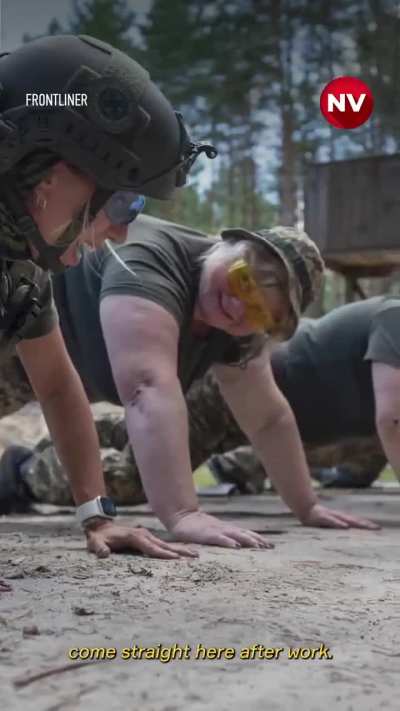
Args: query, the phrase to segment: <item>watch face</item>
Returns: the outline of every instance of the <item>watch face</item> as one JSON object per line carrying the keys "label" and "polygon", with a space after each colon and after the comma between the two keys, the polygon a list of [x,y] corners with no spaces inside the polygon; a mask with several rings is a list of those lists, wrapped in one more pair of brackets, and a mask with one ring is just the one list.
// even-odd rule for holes
{"label": "watch face", "polygon": [[103,509],[104,514],[108,516],[116,516],[117,512],[113,500],[107,497],[100,497],[100,501]]}

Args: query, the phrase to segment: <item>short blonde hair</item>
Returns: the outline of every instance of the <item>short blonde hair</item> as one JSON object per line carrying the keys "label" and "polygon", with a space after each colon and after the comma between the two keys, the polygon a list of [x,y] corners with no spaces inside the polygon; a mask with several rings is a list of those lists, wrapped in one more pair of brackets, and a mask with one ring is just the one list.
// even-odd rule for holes
{"label": "short blonde hair", "polygon": [[[288,282],[287,272],[284,264],[273,252],[265,247],[249,240],[225,239],[217,236],[216,240],[209,249],[200,256],[199,261],[205,269],[209,266],[215,267],[218,263],[229,265],[239,259],[245,259],[254,273],[260,287],[271,285],[272,280],[276,281],[283,289],[284,296],[290,310],[290,301],[287,290]],[[281,334],[255,333],[250,337],[243,339],[243,356],[237,364],[232,364],[244,368],[248,362],[261,354],[267,345],[272,345],[286,336]]]}
{"label": "short blonde hair", "polygon": [[248,240],[226,239],[219,238],[200,258],[200,262],[204,265],[229,264],[239,259],[243,259],[247,261],[256,279],[259,286],[263,288],[271,285],[271,280],[273,280],[282,288],[285,294],[288,286],[288,277],[286,267],[276,254],[266,246]]}

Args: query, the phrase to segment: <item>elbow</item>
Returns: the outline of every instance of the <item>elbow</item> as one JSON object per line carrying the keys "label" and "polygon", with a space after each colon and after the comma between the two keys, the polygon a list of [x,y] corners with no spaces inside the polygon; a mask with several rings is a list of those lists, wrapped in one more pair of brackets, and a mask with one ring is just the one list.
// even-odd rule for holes
{"label": "elbow", "polygon": [[397,432],[399,428],[400,422],[400,412],[396,410],[392,409],[386,409],[380,411],[376,413],[375,419],[375,423],[376,427],[378,433],[383,433],[387,435],[393,434]]}
{"label": "elbow", "polygon": [[154,371],[144,371],[129,377],[118,378],[117,383],[118,392],[122,405],[127,408],[141,409],[146,402],[155,398],[160,397],[165,393],[168,395],[175,386],[176,377]]}
{"label": "elbow", "polygon": [[292,429],[293,427],[297,427],[296,420],[294,415],[289,407],[283,409],[279,412],[274,420],[270,423],[270,427],[275,427],[281,429],[281,428],[288,429]]}
{"label": "elbow", "polygon": [[266,434],[270,434],[275,431],[277,436],[284,430],[290,430],[294,427],[297,427],[295,418],[290,408],[284,407],[277,409],[275,413],[263,422],[254,434],[256,440],[264,438]]}
{"label": "elbow", "polygon": [[117,384],[118,393],[122,404],[125,408],[137,408],[146,398],[151,391],[157,388],[157,379],[149,375],[143,375],[143,377],[139,377],[123,380],[120,379]]}

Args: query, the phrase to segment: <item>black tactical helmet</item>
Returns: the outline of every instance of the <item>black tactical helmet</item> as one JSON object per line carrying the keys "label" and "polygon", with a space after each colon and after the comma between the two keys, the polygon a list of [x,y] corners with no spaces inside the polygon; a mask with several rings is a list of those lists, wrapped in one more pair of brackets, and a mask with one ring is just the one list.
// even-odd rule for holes
{"label": "black tactical helmet", "polygon": [[[185,185],[187,172],[199,153],[204,151],[212,158],[216,153],[212,146],[192,143],[180,115],[176,114],[167,100],[150,79],[148,72],[128,56],[104,42],[87,36],[60,35],[43,38],[30,42],[11,53],[2,55],[0,61],[0,173],[6,173],[27,154],[38,148],[52,150],[59,156],[92,177],[97,186],[107,191],[136,190],[147,196],[162,199],[170,198],[176,188]],[[55,94],[87,93],[87,107],[47,107],[27,106],[27,93]]]}
{"label": "black tactical helmet", "polygon": [[[96,192],[92,201],[92,215],[100,209],[112,193],[121,190],[133,190],[144,195],[164,200],[172,196],[176,188],[185,185],[188,171],[199,154],[204,151],[211,159],[218,153],[211,145],[192,142],[180,114],[175,112],[167,100],[150,79],[148,72],[132,59],[106,43],[88,36],[58,35],[32,41],[12,52],[0,55],[0,193],[13,211],[21,235],[39,251],[38,265],[57,271],[63,268],[59,256],[67,249],[49,245],[44,241],[31,218],[27,215],[23,200],[14,181],[15,169],[21,160],[38,151],[54,152],[55,160],[63,159],[92,178],[96,185]],[[87,106],[27,106],[27,94],[87,94]],[[7,174],[7,180],[1,179],[1,174]]]}

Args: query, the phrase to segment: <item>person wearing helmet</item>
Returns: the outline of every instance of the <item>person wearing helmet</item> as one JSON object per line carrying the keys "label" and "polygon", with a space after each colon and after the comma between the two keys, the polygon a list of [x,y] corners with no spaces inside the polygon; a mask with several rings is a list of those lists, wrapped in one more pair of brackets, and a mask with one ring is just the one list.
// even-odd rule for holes
{"label": "person wearing helmet", "polygon": [[[178,540],[232,547],[246,546],[265,547],[269,546],[259,534],[220,521],[199,511],[193,484],[189,447],[188,416],[183,394],[211,368],[219,383],[224,398],[239,425],[257,451],[282,497],[302,522],[308,525],[374,527],[370,522],[322,507],[314,494],[294,417],[274,382],[269,359],[270,345],[294,334],[300,315],[317,294],[324,267],[317,248],[305,234],[288,227],[257,231],[226,229],[219,238],[210,238],[187,227],[142,215],[138,218],[127,242],[117,247],[118,261],[103,250],[86,254],[78,267],[54,278],[54,290],[67,347],[91,400],[124,405],[127,432],[147,499],[165,526]],[[23,485],[36,492],[37,498],[55,503],[69,503],[61,468],[42,455],[46,445],[24,467]],[[110,488],[126,504],[132,489],[124,476],[117,484],[122,460],[116,457],[114,482]],[[90,527],[104,526],[101,517],[87,517],[86,510],[78,508],[78,517]],[[51,486],[45,486],[50,471]],[[123,470],[132,459],[122,462]]]}
{"label": "person wearing helmet", "polygon": [[[0,255],[10,259],[31,259],[44,268],[55,272],[65,267],[64,255],[82,227],[82,209],[90,197],[91,216],[96,215],[116,191],[125,191],[160,199],[171,198],[176,190],[185,184],[188,172],[199,154],[204,151],[211,158],[217,154],[211,145],[192,142],[179,113],[174,112],[168,101],[151,80],[147,71],[125,54],[105,43],[89,36],[60,35],[37,39],[12,52],[0,54],[0,150],[1,200],[0,227],[5,229],[0,242]],[[45,94],[61,92],[67,95],[80,91],[88,99],[83,107],[33,106],[26,98],[37,90]],[[46,203],[47,211],[39,210]]]}
{"label": "person wearing helmet", "polygon": [[[124,233],[124,225],[133,219],[143,207],[144,195],[166,200],[185,184],[187,174],[196,157],[203,151],[212,157],[216,151],[210,146],[192,142],[182,120],[140,65],[118,50],[92,37],[67,35],[40,38],[0,57],[0,355],[5,357],[15,345],[37,396],[70,479],[78,504],[103,495],[104,487],[98,444],[89,404],[65,348],[52,299],[50,283],[46,271],[59,272],[79,262],[81,246],[90,240],[79,236],[100,211],[115,228],[110,239],[119,239]],[[156,546],[158,554],[176,558],[179,553],[139,532],[115,526],[109,546],[100,535],[88,545],[102,555],[125,544],[149,552]],[[59,92],[65,96],[78,93],[87,98],[80,106],[70,106],[68,101],[55,105],[33,106],[28,97],[37,92],[46,96]]]}

